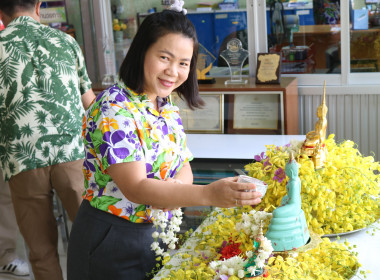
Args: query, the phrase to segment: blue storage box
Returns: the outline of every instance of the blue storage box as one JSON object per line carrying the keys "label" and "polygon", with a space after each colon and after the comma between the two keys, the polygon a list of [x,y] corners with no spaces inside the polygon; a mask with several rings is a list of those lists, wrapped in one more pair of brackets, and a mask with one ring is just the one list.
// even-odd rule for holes
{"label": "blue storage box", "polygon": [[364,29],[368,29],[368,21],[369,23],[368,10],[366,9],[353,9],[351,15],[352,29],[357,30]]}

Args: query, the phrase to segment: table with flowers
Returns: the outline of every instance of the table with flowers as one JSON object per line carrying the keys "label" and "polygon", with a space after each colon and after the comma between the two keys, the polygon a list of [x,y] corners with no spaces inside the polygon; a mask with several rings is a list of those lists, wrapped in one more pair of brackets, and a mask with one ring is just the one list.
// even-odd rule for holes
{"label": "table with flowers", "polygon": [[[272,252],[265,242],[256,258],[256,266],[260,257],[265,256],[264,273],[254,279],[379,279],[380,271],[377,255],[380,249],[379,225],[380,164],[371,157],[362,156],[352,141],[335,142],[334,135],[330,135],[326,141],[328,159],[324,168],[315,172],[309,158],[299,155],[297,160],[300,166],[299,176],[302,183],[302,204],[311,237],[311,242],[301,247],[288,252]],[[302,142],[303,136],[268,136],[247,135],[238,141],[247,141],[238,145],[240,152],[236,151],[237,158],[251,158],[256,160],[243,167],[250,176],[268,183],[268,190],[261,203],[254,208],[249,206],[226,209],[216,208],[178,250],[173,250],[170,257],[163,258],[164,266],[158,271],[153,279],[216,279],[229,280],[248,279],[246,273],[247,261],[254,250],[260,222],[265,233],[271,218],[271,212],[280,205],[281,198],[286,194],[286,177],[284,170],[290,152],[297,153]],[[195,157],[200,156],[196,148],[196,142],[203,144],[201,148],[209,144],[215,147],[223,147],[222,141],[203,142],[198,138],[195,143],[190,136],[188,144]],[[222,154],[224,149],[220,149],[215,155],[220,158],[230,158]],[[275,144],[261,146],[260,142]]]}

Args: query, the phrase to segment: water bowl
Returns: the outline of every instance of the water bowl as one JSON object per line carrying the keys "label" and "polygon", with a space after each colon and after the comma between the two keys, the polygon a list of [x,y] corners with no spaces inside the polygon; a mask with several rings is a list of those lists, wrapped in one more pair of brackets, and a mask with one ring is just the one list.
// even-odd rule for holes
{"label": "water bowl", "polygon": [[264,197],[264,196],[266,193],[268,185],[264,182],[260,180],[249,176],[243,175],[239,175],[238,178],[238,182],[243,183],[252,183],[256,185],[256,191],[260,192],[262,194],[261,198]]}

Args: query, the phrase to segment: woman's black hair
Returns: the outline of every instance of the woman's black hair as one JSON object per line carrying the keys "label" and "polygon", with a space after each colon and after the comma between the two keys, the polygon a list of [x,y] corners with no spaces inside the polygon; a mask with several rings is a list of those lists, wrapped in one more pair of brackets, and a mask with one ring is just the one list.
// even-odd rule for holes
{"label": "woman's black hair", "polygon": [[120,79],[130,88],[138,93],[143,93],[144,79],[144,62],[147,51],[161,37],[171,33],[180,34],[194,41],[193,53],[190,64],[190,71],[187,80],[176,89],[179,96],[187,102],[190,109],[203,107],[204,102],[199,95],[196,71],[196,67],[199,45],[195,29],[192,23],[186,16],[179,12],[168,10],[151,14],[144,19],[136,34],[125,58],[121,65],[119,72]]}
{"label": "woman's black hair", "polygon": [[40,1],[38,0],[1,0],[0,3],[0,10],[2,10],[5,14],[12,17],[15,12],[20,10],[25,11],[29,10],[35,7],[36,3]]}

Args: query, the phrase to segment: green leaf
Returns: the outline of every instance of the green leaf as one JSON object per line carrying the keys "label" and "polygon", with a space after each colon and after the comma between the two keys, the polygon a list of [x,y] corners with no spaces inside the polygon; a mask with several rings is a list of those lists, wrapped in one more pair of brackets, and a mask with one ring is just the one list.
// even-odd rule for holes
{"label": "green leaf", "polygon": [[110,205],[113,205],[122,199],[115,198],[110,196],[102,196],[99,198],[100,197],[95,197],[91,200],[90,204],[94,207],[101,210],[109,212],[108,211],[108,209]]}
{"label": "green leaf", "polygon": [[37,122],[42,125],[42,124],[46,124],[47,118],[48,116],[46,112],[44,111],[39,110],[35,113]]}
{"label": "green leaf", "polygon": [[30,126],[31,125],[28,124],[24,125],[22,128],[21,126],[20,133],[21,131],[21,136],[29,137],[33,135],[33,131]]}
{"label": "green leaf", "polygon": [[17,143],[11,150],[12,153],[14,153],[15,158],[20,161],[22,161],[28,158],[33,158],[35,153],[35,149],[31,143],[29,142],[25,142],[27,143]]}
{"label": "green leaf", "polygon": [[0,129],[0,137],[1,141],[0,142],[6,142],[11,141],[15,139],[20,138],[22,133],[21,132],[19,127],[15,122],[14,118],[9,117],[7,118],[2,120],[0,124],[1,124]]}
{"label": "green leaf", "polygon": [[140,218],[134,215],[130,215],[129,218],[129,219],[131,222],[135,222]]}
{"label": "green leaf", "polygon": [[165,162],[165,152],[162,153],[158,156],[156,161],[154,163],[152,167],[152,172],[154,172],[154,173],[158,171],[159,170],[162,163]]}
{"label": "green leaf", "polygon": [[139,205],[139,206],[135,208],[135,213],[142,211],[145,211],[146,210],[146,206],[142,204]]}
{"label": "green leaf", "polygon": [[101,131],[98,129],[96,129],[92,134],[90,131],[90,137],[92,140],[94,147],[95,151],[98,153],[100,153],[99,146],[104,143],[103,139],[103,135]]}
{"label": "green leaf", "polygon": [[123,162],[130,162],[134,161],[134,155],[136,152],[136,150],[134,150],[133,154],[132,154],[127,157],[123,159]]}
{"label": "green leaf", "polygon": [[109,166],[108,159],[107,161],[107,156],[104,156],[101,161],[102,163],[103,169],[107,169]]}
{"label": "green leaf", "polygon": [[23,86],[26,86],[29,81],[30,81],[32,76],[33,76],[33,68],[34,70],[33,64],[32,62],[28,62],[25,66],[21,76],[21,82]]}
{"label": "green leaf", "polygon": [[10,86],[10,84],[16,80],[17,76],[17,72],[18,66],[17,62],[10,58],[12,57],[8,57],[1,62],[0,63],[0,69],[2,69],[1,73],[0,74],[0,84],[2,84],[2,86],[6,87]]}
{"label": "green leaf", "polygon": [[7,95],[5,101],[5,106],[8,107],[10,106],[17,92],[17,82],[15,81],[14,80],[10,87],[7,93]]}
{"label": "green leaf", "polygon": [[36,145],[37,149],[41,150],[44,143],[47,143],[53,146],[59,147],[71,143],[72,139],[73,138],[69,135],[46,135],[42,136],[36,141]]}
{"label": "green leaf", "polygon": [[108,182],[112,181],[111,180],[111,177],[107,174],[103,174],[100,169],[98,165],[96,163],[95,165],[96,170],[95,175],[95,181],[100,188],[102,188],[106,186]]}
{"label": "green leaf", "polygon": [[39,124],[38,129],[41,135],[46,135],[48,133],[48,129],[44,126],[43,125],[40,125]]}
{"label": "green leaf", "polygon": [[133,118],[133,114],[128,111],[124,109],[119,110],[115,115],[117,116],[120,115],[124,116],[128,118]]}

